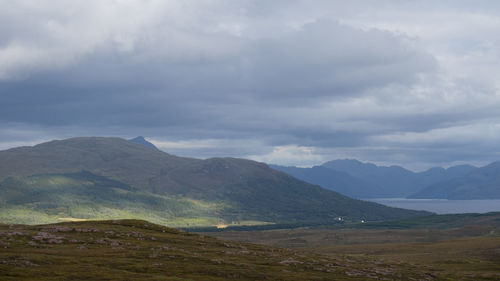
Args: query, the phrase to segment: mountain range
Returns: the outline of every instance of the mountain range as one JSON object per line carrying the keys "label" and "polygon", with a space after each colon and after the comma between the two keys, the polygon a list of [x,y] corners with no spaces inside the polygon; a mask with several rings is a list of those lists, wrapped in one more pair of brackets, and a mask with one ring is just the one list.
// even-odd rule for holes
{"label": "mountain range", "polygon": [[119,138],[80,137],[63,140],[56,140],[29,147],[21,147],[0,151],[0,221],[12,223],[39,223],[66,220],[128,218],[145,219],[170,226],[198,226],[235,224],[323,223],[334,223],[340,217],[347,221],[392,219],[425,215],[430,213],[386,207],[378,204],[356,200],[295,178],[285,173],[272,169],[265,164],[249,160],[232,158],[213,158],[204,160],[174,156],[146,145]]}
{"label": "mountain range", "polygon": [[490,164],[472,171],[462,176],[454,178],[450,180],[436,183],[427,187],[420,191],[410,196],[410,198],[427,198],[450,199],[500,199],[500,162],[494,162]]}
{"label": "mountain range", "polygon": [[346,159],[344,160],[336,160],[327,162],[321,165],[310,168],[287,167],[275,165],[271,165],[272,168],[288,173],[293,176],[313,184],[317,184],[325,188],[339,192],[347,196],[355,198],[399,198],[411,196],[429,186],[436,184],[445,182],[466,175],[478,168],[470,165],[462,165],[450,167],[446,169],[439,167],[432,168],[425,171],[416,173],[399,166],[380,166],[370,163],[364,163],[357,160]]}

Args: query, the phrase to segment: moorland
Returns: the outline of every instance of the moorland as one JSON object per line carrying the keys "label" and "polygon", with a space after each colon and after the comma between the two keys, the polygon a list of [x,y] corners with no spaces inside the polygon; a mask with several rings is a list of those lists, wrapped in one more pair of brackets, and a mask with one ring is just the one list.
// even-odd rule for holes
{"label": "moorland", "polygon": [[357,224],[332,227],[310,227],[290,229],[250,231],[217,231],[206,233],[224,240],[251,242],[313,253],[319,253],[332,257],[342,256],[346,258],[367,258],[393,265],[401,263],[409,264],[418,268],[423,268],[431,275],[444,280],[500,280],[500,213],[480,214],[437,215],[412,219],[364,224]]}
{"label": "moorland", "polygon": [[[0,280],[371,280],[500,280],[500,213],[442,215],[389,207],[352,198],[307,182],[258,162],[233,158],[196,159],[174,156],[159,150],[141,138],[129,141],[118,138],[81,137],[0,151]],[[494,165],[488,168],[460,167],[439,172],[442,177],[464,173],[452,179],[479,178],[489,185],[496,176]],[[375,171],[387,170],[375,167]]]}
{"label": "moorland", "polygon": [[248,243],[224,241],[205,235],[193,234],[138,220],[114,220],[108,221],[70,222],[35,226],[15,225],[0,225],[0,275],[2,280],[183,280],[370,280],[440,280],[427,269],[406,263],[390,263],[371,258],[340,255],[334,256]]}

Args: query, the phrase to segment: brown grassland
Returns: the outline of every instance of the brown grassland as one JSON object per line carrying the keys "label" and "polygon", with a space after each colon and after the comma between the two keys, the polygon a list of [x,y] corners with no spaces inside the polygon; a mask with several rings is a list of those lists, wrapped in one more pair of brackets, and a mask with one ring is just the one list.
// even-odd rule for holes
{"label": "brown grassland", "polygon": [[0,280],[178,280],[442,280],[428,271],[425,267],[414,266],[404,262],[387,262],[361,255],[330,254],[326,255],[308,252],[240,242],[219,240],[209,236],[188,233],[138,220],[121,220],[117,221],[102,221],[68,222],[56,224],[32,226],[16,225],[0,225]]}
{"label": "brown grassland", "polygon": [[389,264],[400,263],[406,263],[425,270],[434,276],[447,280],[500,280],[500,232],[498,227],[490,225],[470,225],[465,227],[441,229],[433,228],[409,229],[344,229],[306,228],[286,230],[251,231],[234,231],[209,233],[221,239],[241,241],[270,245],[308,252],[320,253],[332,257],[342,256],[346,258],[363,258],[375,260]]}

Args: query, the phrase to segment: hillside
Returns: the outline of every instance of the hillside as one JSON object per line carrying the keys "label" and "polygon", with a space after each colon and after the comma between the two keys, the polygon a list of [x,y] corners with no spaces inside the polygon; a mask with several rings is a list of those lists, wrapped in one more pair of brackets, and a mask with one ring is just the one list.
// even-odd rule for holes
{"label": "hillside", "polygon": [[406,197],[417,192],[430,185],[439,182],[448,180],[465,175],[476,168],[469,165],[462,165],[450,167],[446,169],[439,167],[432,168],[425,171],[416,173],[399,166],[380,166],[370,163],[364,163],[356,160],[346,159],[326,162],[320,166],[315,166],[311,168],[301,168],[293,167],[273,166],[273,168],[286,172],[293,176],[313,184],[317,184],[323,187],[354,198],[399,198]]}
{"label": "hillside", "polygon": [[222,241],[211,237],[182,232],[143,221],[133,220],[114,220],[116,221],[78,222],[33,226],[11,225],[0,225],[0,279],[5,281],[18,280],[360,280],[388,278],[402,280],[436,280],[425,268],[399,263],[389,263],[373,259],[345,257],[340,255],[335,257],[295,251],[273,247],[239,242]]}
{"label": "hillside", "polygon": [[[31,147],[21,147],[0,152],[0,177],[4,191],[1,201],[10,203],[0,209],[0,220],[25,218],[24,223],[33,223],[40,216],[51,221],[55,218],[97,219],[116,218],[142,218],[169,225],[186,226],[225,224],[248,224],[321,222],[333,223],[338,216],[351,221],[393,219],[423,215],[427,213],[386,207],[378,204],[355,200],[307,183],[270,168],[265,164],[243,159],[225,158],[215,158],[204,160],[178,157],[118,138],[101,138],[94,137],[70,139],[45,143]],[[14,191],[23,188],[40,195],[31,196],[29,191],[12,198]],[[150,206],[149,202],[157,202]],[[97,204],[91,206],[89,202]]]}
{"label": "hillside", "polygon": [[47,174],[18,178],[9,178],[0,183],[0,218],[3,223],[15,223],[36,224],[70,220],[126,218],[148,219],[150,221],[170,226],[203,225],[215,225],[220,222],[216,213],[221,207],[217,204],[210,204],[199,201],[161,195],[145,192],[120,182],[101,176],[93,174],[87,171],[67,174]]}
{"label": "hillside", "polygon": [[83,137],[64,140],[56,140],[36,145],[32,147],[21,147],[0,151],[0,180],[10,177],[29,176],[39,174],[72,173],[84,170],[97,174],[109,177],[146,190],[152,190],[156,185],[150,184],[150,180],[194,160],[174,156],[163,152],[150,149],[142,145],[136,144],[120,138]]}
{"label": "hillside", "polygon": [[412,198],[426,198],[449,199],[500,199],[500,162],[495,162],[477,169],[463,176],[447,181],[440,182],[430,186],[415,194],[409,197]]}

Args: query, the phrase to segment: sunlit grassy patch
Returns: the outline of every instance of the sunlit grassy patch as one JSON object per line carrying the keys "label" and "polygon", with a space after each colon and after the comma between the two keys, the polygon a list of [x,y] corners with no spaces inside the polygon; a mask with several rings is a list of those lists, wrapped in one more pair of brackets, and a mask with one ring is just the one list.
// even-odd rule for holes
{"label": "sunlit grassy patch", "polygon": [[0,191],[0,198],[2,202],[0,213],[0,222],[9,223],[38,224],[56,222],[70,218],[74,220],[134,219],[142,219],[165,225],[179,227],[202,226],[212,226],[226,219],[218,215],[223,211],[227,204],[190,199],[179,196],[169,196],[154,194],[138,190],[132,187],[86,172],[64,175],[42,175],[23,178],[14,178],[3,182]]}

